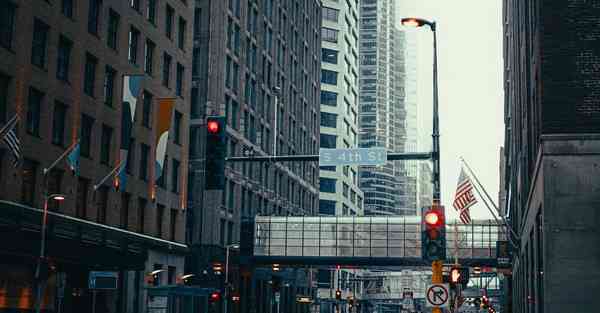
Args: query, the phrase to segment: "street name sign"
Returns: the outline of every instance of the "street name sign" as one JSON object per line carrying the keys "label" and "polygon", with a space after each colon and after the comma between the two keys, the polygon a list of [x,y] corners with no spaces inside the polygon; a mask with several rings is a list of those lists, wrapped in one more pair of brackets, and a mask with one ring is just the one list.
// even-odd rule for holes
{"label": "street name sign", "polygon": [[357,165],[381,165],[387,163],[387,150],[384,148],[366,148],[344,149],[327,149],[321,148],[319,151],[319,166]]}
{"label": "street name sign", "polygon": [[427,307],[447,307],[449,302],[449,293],[448,284],[432,284],[427,287],[426,293],[426,302]]}

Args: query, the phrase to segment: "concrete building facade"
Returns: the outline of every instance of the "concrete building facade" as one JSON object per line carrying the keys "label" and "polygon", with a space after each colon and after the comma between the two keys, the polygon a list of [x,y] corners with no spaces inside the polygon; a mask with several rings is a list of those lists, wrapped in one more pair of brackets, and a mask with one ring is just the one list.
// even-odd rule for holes
{"label": "concrete building facade", "polygon": [[[205,161],[206,116],[223,116],[227,118],[227,156],[317,154],[319,147],[319,104],[321,65],[321,1],[311,0],[300,1],[254,0],[208,1],[196,0],[194,34],[193,80],[191,93],[190,162],[190,189],[198,191],[188,194],[191,230],[189,238],[192,250],[189,266],[190,271],[199,275],[201,285],[222,288],[224,284],[223,277],[214,276],[211,268],[214,263],[226,264],[226,246],[243,242],[252,237],[241,233],[243,222],[251,223],[255,215],[313,215],[318,211],[318,185],[319,175],[318,164],[313,162],[239,163],[227,163],[225,170],[225,188],[221,190],[204,190]],[[250,269],[240,265],[237,251],[231,251],[229,279],[242,300],[233,309],[243,312],[270,312],[276,310],[274,299],[276,290],[270,282],[297,274],[306,278],[306,271],[283,269],[275,274],[269,269]],[[281,312],[303,312],[304,308],[295,303],[295,294],[309,294],[308,279],[281,284]]]}
{"label": "concrete building facade", "polygon": [[[117,273],[119,285],[116,290],[98,292],[95,302],[97,312],[141,312],[146,310],[146,287],[174,285],[184,272],[186,209],[188,102],[192,45],[192,3],[178,0],[148,1],[93,0],[87,1],[41,1],[6,0],[0,2],[0,121],[3,126],[16,115],[20,118],[14,133],[19,137],[22,159],[14,166],[11,150],[4,144],[0,150],[0,230],[4,239],[0,251],[2,258],[0,311],[34,310],[34,277],[41,239],[40,229],[44,192],[64,194],[65,200],[59,203],[51,200],[49,204],[48,223],[42,280],[45,285],[41,311],[84,312],[92,310],[92,292],[88,287],[89,271],[109,271]],[[137,101],[131,137],[126,171],[127,184],[115,191],[111,174],[103,184],[100,180],[119,164],[122,120],[124,75],[143,75]],[[156,173],[154,164],[159,101],[162,97],[175,100],[162,180],[154,190]],[[72,174],[64,159],[45,175],[44,170],[78,140],[80,144],[80,172]],[[147,272],[162,269],[153,285],[147,283]]]}
{"label": "concrete building facade", "polygon": [[589,304],[600,284],[600,236],[597,231],[600,218],[597,208],[600,198],[598,191],[600,140],[600,104],[598,100],[600,89],[596,68],[600,65],[599,30],[596,26],[600,15],[600,2],[522,1],[505,0],[503,4],[505,99],[505,181],[502,187],[506,194],[505,211],[518,235],[518,246],[513,252],[512,279],[508,281],[512,291],[511,312],[592,312],[596,309]]}

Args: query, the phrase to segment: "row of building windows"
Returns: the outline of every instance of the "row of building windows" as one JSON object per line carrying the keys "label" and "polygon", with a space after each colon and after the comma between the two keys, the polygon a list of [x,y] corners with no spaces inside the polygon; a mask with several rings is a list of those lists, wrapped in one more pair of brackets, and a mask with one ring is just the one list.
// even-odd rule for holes
{"label": "row of building windows", "polygon": [[[329,193],[336,193],[336,189],[337,179],[331,178],[321,177],[319,181],[320,181],[320,192]],[[343,182],[342,194],[345,198],[350,199],[352,203],[356,203],[357,199],[359,203],[363,201],[360,196],[357,197],[356,191],[352,189],[349,185]],[[352,176],[356,177],[356,173]],[[353,182],[356,184],[356,181]]]}

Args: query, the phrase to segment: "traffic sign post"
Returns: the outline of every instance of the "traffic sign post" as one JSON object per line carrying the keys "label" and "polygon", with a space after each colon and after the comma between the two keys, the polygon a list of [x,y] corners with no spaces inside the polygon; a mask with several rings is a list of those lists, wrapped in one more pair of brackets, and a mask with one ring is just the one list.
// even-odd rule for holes
{"label": "traffic sign post", "polygon": [[355,165],[381,165],[387,163],[387,150],[384,148],[366,148],[344,149],[319,149],[319,165],[322,166]]}
{"label": "traffic sign post", "polygon": [[436,307],[434,308],[448,307],[449,303],[449,291],[448,284],[443,284],[435,283],[428,286],[425,296],[426,296],[426,303],[427,307]]}

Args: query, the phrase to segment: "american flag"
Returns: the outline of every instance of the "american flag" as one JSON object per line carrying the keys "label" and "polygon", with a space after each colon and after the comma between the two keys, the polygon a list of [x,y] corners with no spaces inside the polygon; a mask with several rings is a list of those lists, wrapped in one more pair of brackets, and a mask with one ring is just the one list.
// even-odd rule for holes
{"label": "american flag", "polygon": [[18,166],[21,159],[21,145],[16,133],[16,127],[18,120],[18,115],[15,115],[3,128],[1,134],[0,132],[0,137],[4,143],[11,151],[13,155],[13,166],[16,167]]}
{"label": "american flag", "polygon": [[465,225],[471,223],[471,220],[469,212],[469,208],[476,203],[477,203],[477,199],[473,196],[473,186],[469,178],[465,173],[464,169],[461,169],[453,206],[459,213],[460,219]]}

